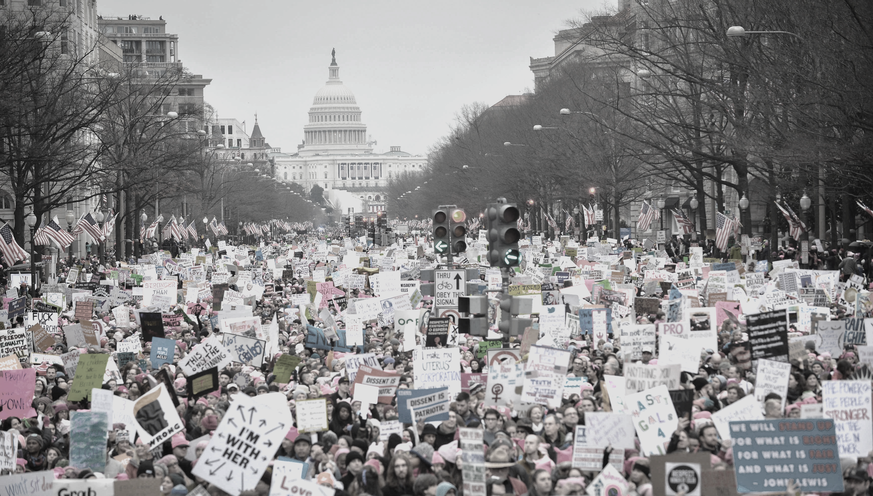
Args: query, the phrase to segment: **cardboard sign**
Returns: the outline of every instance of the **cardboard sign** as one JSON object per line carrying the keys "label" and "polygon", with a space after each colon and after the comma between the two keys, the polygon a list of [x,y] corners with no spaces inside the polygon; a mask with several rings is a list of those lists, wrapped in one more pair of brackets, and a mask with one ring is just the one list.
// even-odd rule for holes
{"label": "cardboard sign", "polygon": [[142,331],[142,340],[149,343],[153,337],[165,337],[162,314],[159,312],[141,312],[139,313]]}
{"label": "cardboard sign", "polygon": [[437,318],[431,317],[428,321],[427,325],[426,346],[430,348],[437,348],[447,346],[449,335],[450,318]]}
{"label": "cardboard sign", "polygon": [[78,357],[78,364],[75,371],[74,381],[68,395],[68,400],[73,401],[79,401],[84,398],[91,399],[91,390],[95,388],[101,388],[108,361],[110,357],[108,354],[86,354]]}
{"label": "cardboard sign", "polygon": [[319,485],[308,479],[294,479],[288,476],[282,476],[276,477],[274,473],[270,490],[270,496],[285,495],[314,496],[334,496],[336,491],[334,489]]}
{"label": "cardboard sign", "polygon": [[787,309],[776,311],[745,315],[748,327],[749,340],[751,344],[753,360],[764,358],[780,361],[787,362],[789,354],[787,329],[788,323]]}
{"label": "cardboard sign", "polygon": [[610,464],[605,467],[591,483],[586,487],[586,493],[589,496],[626,496],[630,493],[628,484],[621,472]]}
{"label": "cardboard sign", "polygon": [[18,440],[14,433],[2,431],[0,431],[0,470],[14,471],[16,464]]}
{"label": "cardboard sign", "polygon": [[428,389],[448,387],[453,397],[461,392],[460,371],[458,365],[460,361],[460,348],[445,348],[443,349],[416,349],[413,354],[414,382],[416,389]]}
{"label": "cardboard sign", "polygon": [[22,328],[17,328],[4,330],[0,330],[0,356],[7,356],[11,354],[15,354],[20,357],[26,357],[30,355],[26,329]]}
{"label": "cardboard sign", "polygon": [[510,405],[519,405],[521,398],[521,392],[523,387],[524,375],[524,365],[514,363],[510,364],[502,364],[490,367],[486,385],[485,405],[489,407],[507,407]]}
{"label": "cardboard sign", "polygon": [[384,371],[364,365],[361,365],[358,370],[351,392],[354,393],[358,385],[362,385],[374,387],[378,389],[378,403],[391,404],[394,398],[400,379],[400,375],[395,371]]}
{"label": "cardboard sign", "polygon": [[[291,417],[284,396],[277,393],[273,393],[254,397],[241,394],[234,395],[232,402],[216,431],[193,470],[193,474],[217,486],[229,494],[238,494],[243,491],[253,490],[273,458],[281,443],[279,441],[289,429],[288,421]],[[300,405],[309,402],[297,402],[298,413]]]}
{"label": "cardboard sign", "polygon": [[763,420],[762,406],[754,396],[748,395],[743,398],[724,408],[712,415],[712,420],[718,431],[722,439],[731,439],[730,423],[735,421],[758,420]]}
{"label": "cardboard sign", "polygon": [[176,344],[175,340],[157,337],[154,337],[152,340],[150,356],[150,360],[154,369],[158,369],[164,364],[169,363],[173,363],[174,359],[175,349]]}
{"label": "cardboard sign", "polygon": [[768,492],[783,493],[787,491],[788,480],[792,479],[801,486],[799,491],[813,493],[829,492],[838,493],[843,491],[843,480],[834,421],[828,419],[814,420],[784,419],[780,420],[737,421],[730,422],[730,435],[733,440],[734,468],[738,493],[763,493]]}
{"label": "cardboard sign", "polygon": [[791,367],[791,363],[760,359],[758,363],[755,387],[755,397],[761,404],[769,393],[775,393],[779,395],[781,399],[781,406],[780,411],[784,411],[785,404]]}
{"label": "cardboard sign", "polygon": [[27,369],[0,371],[0,419],[11,417],[26,418],[35,417],[36,413],[32,405],[35,389],[36,369],[31,368]]}
{"label": "cardboard sign", "polygon": [[410,423],[417,423],[422,421],[431,422],[443,420],[448,420],[449,405],[451,401],[451,397],[445,387],[420,396],[405,398],[406,412],[400,416],[401,422],[406,418],[412,419]]}
{"label": "cardboard sign", "polygon": [[55,337],[39,324],[35,324],[27,330],[31,334],[31,338],[35,348],[38,351],[44,351],[55,345]]}
{"label": "cardboard sign", "polygon": [[656,387],[640,392],[627,395],[624,399],[624,412],[633,416],[636,433],[640,440],[643,456],[649,456],[659,454],[666,454],[670,439],[678,424],[678,420],[668,388],[662,384]]}
{"label": "cardboard sign", "polygon": [[133,403],[132,412],[136,422],[136,430],[145,443],[152,449],[160,445],[171,438],[175,434],[183,430],[183,425],[173,402],[164,384],[160,384],[155,388],[151,389]]}
{"label": "cardboard sign", "polygon": [[89,301],[80,300],[76,302],[75,309],[75,319],[79,320],[80,324],[83,324],[90,321],[93,315],[94,301]]}
{"label": "cardboard sign", "polygon": [[625,365],[625,383],[626,391],[630,393],[642,391],[656,387],[660,385],[664,385],[669,389],[680,389],[680,384],[681,367],[678,365],[648,365],[634,363]]}
{"label": "cardboard sign", "polygon": [[349,355],[345,357],[346,360],[345,365],[348,376],[351,383],[354,383],[359,368],[363,365],[380,370],[381,370],[381,366],[375,354],[371,353],[364,354]]}
{"label": "cardboard sign", "polygon": [[[448,402],[450,395],[445,393],[445,388],[435,388],[431,389],[397,389],[397,403],[399,416],[399,420],[404,423],[413,423],[413,412],[412,408],[428,408],[439,404],[443,402]],[[448,420],[448,411],[446,408],[445,412],[440,411],[436,413],[430,418],[426,418],[427,421],[435,421]],[[417,401],[422,398],[425,400]],[[441,399],[440,394],[444,397]]]}
{"label": "cardboard sign", "polygon": [[229,352],[217,339],[214,335],[209,337],[200,344],[193,347],[186,357],[179,361],[179,366],[187,377],[211,368],[216,367],[220,370],[227,366],[232,360]]}
{"label": "cardboard sign", "polygon": [[230,360],[259,367],[263,364],[266,341],[244,336],[224,333],[222,336],[222,344],[229,351]]}
{"label": "cardboard sign", "polygon": [[9,355],[0,359],[0,371],[5,370],[18,370],[22,369],[21,364],[21,360],[15,355]]}
{"label": "cardboard sign", "polygon": [[871,405],[871,381],[826,381],[822,383],[823,415],[835,420],[835,430],[841,456],[858,457],[865,457],[873,448],[873,405]]}
{"label": "cardboard sign", "polygon": [[26,310],[26,297],[20,297],[13,300],[9,302],[8,311],[8,320],[13,321],[18,317],[24,315]]}
{"label": "cardboard sign", "polygon": [[702,496],[704,490],[703,477],[703,471],[710,469],[711,463],[708,453],[693,453],[675,452],[664,456],[655,456],[650,458],[651,478],[654,496],[676,496],[680,493],[685,493],[689,495]]}
{"label": "cardboard sign", "polygon": [[621,413],[599,412],[587,412],[585,415],[585,421],[588,428],[587,434],[589,445],[598,447],[610,445],[615,448],[630,449],[635,449],[634,435],[635,433],[634,418],[627,414]]}
{"label": "cardboard sign", "polygon": [[275,379],[277,383],[284,384],[289,383],[291,376],[299,364],[303,360],[299,357],[294,355],[282,354],[276,361],[274,368]]}
{"label": "cardboard sign", "polygon": [[196,400],[212,392],[216,391],[221,387],[218,378],[218,369],[214,367],[213,368],[205,370],[188,377],[186,386],[188,397]]}
{"label": "cardboard sign", "polygon": [[300,432],[322,432],[328,430],[327,400],[323,398],[316,399],[296,401],[296,413],[297,427]]}
{"label": "cardboard sign", "polygon": [[86,412],[74,411],[70,413],[70,459],[71,466],[80,467],[97,467],[104,466],[106,462],[105,449],[108,438],[109,423],[110,417],[106,412],[90,411]]}

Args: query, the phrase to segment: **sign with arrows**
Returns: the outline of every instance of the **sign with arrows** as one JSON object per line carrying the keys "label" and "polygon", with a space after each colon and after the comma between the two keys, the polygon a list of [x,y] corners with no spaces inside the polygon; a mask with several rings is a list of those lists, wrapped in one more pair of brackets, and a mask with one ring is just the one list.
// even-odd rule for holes
{"label": "sign with arrows", "polygon": [[253,397],[240,394],[234,396],[234,400],[193,470],[193,474],[217,486],[231,495],[237,495],[246,490],[253,490],[280,446],[280,441],[291,427],[293,420],[284,396],[277,392]]}
{"label": "sign with arrows", "polygon": [[435,302],[434,306],[440,308],[457,308],[459,296],[466,296],[466,275],[464,270],[437,270],[435,273],[435,281],[434,285],[435,297]]}

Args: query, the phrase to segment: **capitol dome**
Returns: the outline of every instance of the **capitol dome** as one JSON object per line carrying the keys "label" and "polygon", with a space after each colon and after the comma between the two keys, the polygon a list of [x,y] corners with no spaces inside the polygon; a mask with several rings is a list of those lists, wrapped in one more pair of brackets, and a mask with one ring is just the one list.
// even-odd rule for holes
{"label": "capitol dome", "polygon": [[335,56],[335,51],[332,51],[332,59],[329,69],[329,79],[315,95],[310,109],[308,122],[304,127],[304,144],[299,150],[300,155],[327,154],[367,153],[373,151],[368,142],[366,126],[361,119],[361,112],[353,92],[343,84],[339,77],[339,68]]}

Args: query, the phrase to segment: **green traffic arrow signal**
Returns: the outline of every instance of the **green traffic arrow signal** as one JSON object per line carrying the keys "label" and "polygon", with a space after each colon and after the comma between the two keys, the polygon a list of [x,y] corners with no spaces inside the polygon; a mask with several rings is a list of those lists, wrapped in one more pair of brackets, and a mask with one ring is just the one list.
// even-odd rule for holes
{"label": "green traffic arrow signal", "polygon": [[435,242],[434,247],[435,252],[441,254],[447,253],[448,245],[449,244],[444,241],[440,240],[440,241]]}
{"label": "green traffic arrow signal", "polygon": [[504,263],[508,266],[515,266],[519,264],[520,258],[520,251],[513,249],[508,249],[504,254]]}

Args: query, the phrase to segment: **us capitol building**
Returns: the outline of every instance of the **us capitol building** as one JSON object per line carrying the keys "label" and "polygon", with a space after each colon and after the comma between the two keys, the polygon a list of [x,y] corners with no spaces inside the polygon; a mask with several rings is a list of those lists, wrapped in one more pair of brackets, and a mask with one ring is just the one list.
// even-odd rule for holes
{"label": "us capitol building", "polygon": [[329,71],[329,78],[324,87],[315,94],[309,113],[308,123],[304,127],[304,143],[298,146],[297,154],[272,153],[276,177],[282,181],[301,184],[307,192],[317,185],[324,189],[324,197],[339,213],[346,214],[350,208],[357,213],[365,212],[374,214],[386,208],[385,188],[391,178],[406,173],[421,173],[427,168],[427,156],[414,155],[401,151],[399,146],[391,146],[388,153],[374,153],[372,146],[375,142],[368,141],[367,128],[360,117],[362,113],[351,90],[344,85],[339,76],[339,68],[333,51]]}

